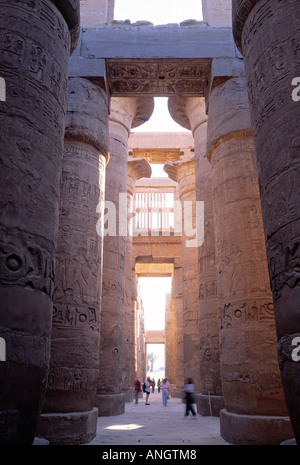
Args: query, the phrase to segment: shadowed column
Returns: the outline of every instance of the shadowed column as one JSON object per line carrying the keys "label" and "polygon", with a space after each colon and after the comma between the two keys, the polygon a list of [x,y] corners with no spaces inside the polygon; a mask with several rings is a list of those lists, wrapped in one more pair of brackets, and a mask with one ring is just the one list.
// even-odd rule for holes
{"label": "shadowed column", "polygon": [[229,442],[235,444],[279,444],[281,440],[289,438],[291,428],[285,404],[276,354],[276,338],[272,296],[269,284],[260,202],[255,164],[254,145],[250,128],[250,119],[245,78],[233,78],[214,88],[210,94],[208,118],[208,156],[212,164],[212,172],[218,276],[218,295],[219,303],[221,375],[225,406],[220,415],[221,434]]}
{"label": "shadowed column", "polygon": [[79,30],[79,1],[56,2],[57,6],[47,0],[20,2],[9,2],[0,0],[0,75],[6,84],[6,101],[0,101],[0,143],[1,147],[0,172],[1,223],[0,228],[0,336],[6,341],[6,361],[0,361],[0,444],[32,444],[44,398],[50,356],[50,343],[55,254],[59,216],[59,184],[62,160],[69,62],[70,53],[76,46]]}
{"label": "shadowed column", "polygon": [[122,376],[124,349],[123,344],[124,311],[125,305],[125,259],[127,224],[127,179],[128,139],[131,128],[142,124],[151,116],[153,109],[153,99],[125,98],[112,98],[109,125],[111,159],[107,166],[106,177],[106,192],[105,199],[107,211],[105,218],[107,222],[107,228],[104,232],[102,293],[101,312],[100,365],[97,389],[96,404],[99,410],[99,416],[109,416],[123,413],[125,406],[125,395],[121,392],[122,386]]}
{"label": "shadowed column", "polygon": [[82,78],[69,78],[68,106],[61,185],[60,216],[60,225],[58,239],[51,345],[51,360],[45,404],[39,427],[39,435],[48,439],[51,444],[80,444],[88,442],[95,436],[98,412],[94,407],[96,393],[99,362],[100,328],[100,308],[103,240],[99,225],[99,206],[103,205],[105,178],[105,165],[108,158],[108,109],[106,92],[101,86]]}
{"label": "shadowed column", "polygon": [[[296,85],[300,82],[300,48],[299,44],[300,4],[293,0],[248,1],[233,0],[233,32],[237,46],[244,57],[252,122],[256,151],[256,157],[270,279],[273,296],[278,344],[278,356],[285,396],[297,444],[300,444],[300,358],[299,354],[300,328],[300,146],[299,130],[300,106]],[[298,77],[296,84],[291,84]]]}

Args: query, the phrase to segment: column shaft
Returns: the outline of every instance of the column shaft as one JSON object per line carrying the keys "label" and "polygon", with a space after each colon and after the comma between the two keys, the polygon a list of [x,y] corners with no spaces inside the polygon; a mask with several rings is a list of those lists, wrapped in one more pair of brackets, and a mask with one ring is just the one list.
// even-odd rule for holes
{"label": "column shaft", "polygon": [[193,234],[196,227],[196,207],[195,184],[195,168],[194,157],[188,157],[177,162],[166,162],[164,168],[170,178],[178,182],[179,194],[182,212],[182,270],[183,286],[182,290],[183,300],[183,341],[184,375],[185,378],[192,377],[194,382],[195,388],[198,391],[200,387],[199,354],[199,323],[198,300],[198,261],[197,248],[196,244],[197,240]]}
{"label": "column shaft", "polygon": [[134,98],[112,98],[109,128],[111,157],[107,167],[106,176],[106,193],[105,198],[108,210],[114,212],[115,229],[110,230],[111,220],[108,220],[108,230],[104,237],[103,254],[103,267],[101,319],[100,367],[96,403],[99,410],[99,416],[109,416],[123,413],[125,408],[125,395],[121,392],[122,386],[122,377],[124,350],[123,339],[125,299],[125,261],[127,222],[127,175],[128,139],[131,129],[134,125],[137,117],[140,124],[141,108],[145,107],[146,111],[153,112],[153,99],[145,99],[145,105],[142,100]]}
{"label": "column shaft", "polygon": [[60,214],[60,224],[58,238],[51,347],[51,362],[44,410],[39,427],[39,434],[48,439],[51,444],[77,444],[89,442],[96,434],[97,411],[94,407],[96,393],[99,364],[100,329],[100,308],[103,240],[99,226],[99,205],[103,205],[106,159],[108,155],[108,110],[106,93],[102,88],[86,79],[70,77],[67,119],[61,185]]}
{"label": "column shaft", "polygon": [[221,434],[228,441],[235,444],[277,444],[289,433],[290,427],[283,395],[276,355],[276,339],[272,297],[269,285],[259,193],[255,165],[254,146],[251,131],[247,129],[250,125],[247,97],[245,93],[245,80],[240,78],[230,80],[214,89],[210,96],[208,119],[208,145],[212,166],[212,172],[218,275],[218,286],[222,388],[225,402],[225,410],[221,410]]}
{"label": "column shaft", "polygon": [[71,11],[62,11],[50,1],[44,0],[37,2],[9,2],[0,0],[0,75],[6,84],[6,101],[0,103],[0,143],[1,147],[0,194],[1,202],[0,251],[0,334],[6,345],[6,361],[0,362],[0,415],[1,419],[0,444],[29,444],[33,441],[44,396],[50,355],[50,342],[55,252],[58,231],[59,185],[63,146],[67,88],[68,65],[71,47],[75,46],[77,35],[72,43],[69,27],[78,26],[79,1],[74,3]]}
{"label": "column shaft", "polygon": [[265,235],[269,274],[273,296],[278,344],[278,355],[286,401],[297,444],[300,444],[300,371],[298,343],[300,334],[299,308],[300,304],[299,268],[300,260],[300,216],[299,189],[300,183],[299,130],[300,104],[296,94],[297,89],[292,84],[293,80],[300,75],[299,25],[300,19],[300,3],[292,0],[253,1],[233,0],[233,31],[237,45],[244,57],[252,122],[256,151],[256,158]]}
{"label": "column shaft", "polygon": [[124,330],[123,337],[124,343],[123,372],[122,387],[126,397],[126,401],[132,400],[130,394],[134,385],[135,378],[137,375],[135,372],[135,346],[137,342],[135,334],[135,309],[137,296],[136,287],[136,276],[133,264],[132,249],[132,237],[134,225],[134,202],[135,184],[138,179],[151,177],[151,168],[149,163],[143,158],[135,158],[129,157],[127,165],[127,218],[128,224],[126,241],[125,260],[125,299],[124,322]]}

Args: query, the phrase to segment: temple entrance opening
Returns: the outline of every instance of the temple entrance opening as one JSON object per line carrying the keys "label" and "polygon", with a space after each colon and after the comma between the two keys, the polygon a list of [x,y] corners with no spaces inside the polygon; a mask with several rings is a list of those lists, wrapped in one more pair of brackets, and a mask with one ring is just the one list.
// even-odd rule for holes
{"label": "temple entrance opening", "polygon": [[164,379],[165,375],[165,344],[159,343],[152,344],[146,343],[146,376],[150,376],[151,380],[155,379],[155,392],[157,392],[158,381]]}

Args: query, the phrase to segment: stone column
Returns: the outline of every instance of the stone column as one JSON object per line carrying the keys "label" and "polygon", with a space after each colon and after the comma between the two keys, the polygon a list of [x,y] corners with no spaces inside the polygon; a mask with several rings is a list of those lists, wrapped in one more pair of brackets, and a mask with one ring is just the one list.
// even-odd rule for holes
{"label": "stone column", "polygon": [[177,260],[174,263],[174,270],[172,280],[172,287],[171,292],[174,304],[175,336],[175,375],[176,388],[173,389],[173,396],[182,397],[182,390],[184,386],[184,367],[183,344],[183,305],[182,282],[182,263]]}
{"label": "stone column", "polygon": [[209,102],[208,123],[208,156],[212,164],[212,172],[218,276],[218,292],[220,319],[220,349],[222,386],[226,408],[220,412],[221,435],[229,442],[235,444],[278,444],[281,440],[289,437],[291,428],[284,400],[276,354],[276,338],[272,297],[268,278],[265,246],[255,162],[254,145],[251,131],[245,78],[233,78],[211,90]]}
{"label": "stone column", "polygon": [[151,167],[148,161],[143,158],[135,158],[129,157],[127,165],[127,215],[128,225],[126,241],[125,260],[125,307],[124,316],[123,339],[124,344],[122,388],[126,396],[126,401],[132,400],[130,397],[134,383],[136,374],[134,369],[136,337],[135,336],[135,308],[137,295],[136,290],[136,279],[132,254],[132,236],[134,229],[134,200],[135,184],[138,179],[151,177]]}
{"label": "stone column", "polygon": [[0,362],[0,444],[29,444],[33,441],[44,396],[50,355],[50,342],[54,273],[54,265],[59,216],[59,187],[64,135],[69,57],[78,40],[79,2],[65,2],[65,6],[55,6],[52,1],[44,0],[37,2],[9,2],[0,0],[0,75],[6,84],[6,101],[0,101],[0,143],[1,147],[0,166],[0,201],[1,205],[0,248],[0,335],[6,343],[6,361]]}
{"label": "stone column", "polygon": [[192,377],[195,385],[195,390],[198,391],[200,387],[200,375],[199,366],[200,362],[199,333],[198,289],[198,260],[197,253],[196,238],[192,237],[192,228],[196,230],[196,206],[195,183],[195,166],[194,155],[183,157],[179,162],[165,162],[164,169],[170,178],[178,183],[179,193],[182,211],[182,245],[183,309],[183,342],[184,364],[184,378]]}
{"label": "stone column", "polygon": [[175,331],[175,323],[174,304],[174,300],[171,293],[167,296],[166,311],[166,320],[165,333],[166,333],[165,340],[166,340],[165,347],[165,353],[166,355],[165,360],[165,364],[167,368],[168,372],[168,378],[173,382],[172,388],[172,392],[176,386],[176,353],[175,346],[176,348]]}
{"label": "stone column", "polygon": [[207,159],[206,153],[207,131],[207,118],[204,98],[177,98],[169,98],[169,109],[172,117],[180,124],[187,129],[192,130],[195,146],[195,166],[196,200],[204,202],[204,242],[198,250],[199,296],[199,321],[200,343],[200,392],[197,396],[198,413],[202,415],[210,415],[219,416],[219,412],[224,406],[221,383],[220,370],[218,313],[217,280],[214,221],[213,208],[213,199],[211,173],[211,165]]}
{"label": "stone column", "polygon": [[275,316],[278,344],[278,355],[286,401],[297,444],[300,444],[300,359],[299,354],[300,320],[299,316],[300,298],[300,245],[300,208],[299,204],[300,184],[300,148],[299,129],[300,107],[296,86],[293,80],[300,75],[299,63],[300,59],[299,37],[300,3],[290,0],[283,2],[277,0],[269,1],[253,1],[233,0],[233,30],[236,43],[244,57],[252,122],[256,151],[256,159],[261,199],[269,273],[274,302]]}
{"label": "stone column", "polygon": [[61,185],[60,216],[60,225],[58,238],[51,345],[51,360],[46,397],[39,428],[39,435],[48,439],[51,444],[77,444],[89,442],[96,434],[97,411],[94,407],[96,393],[99,362],[100,330],[100,308],[103,240],[99,225],[99,205],[103,205],[105,179],[105,165],[108,158],[108,106],[106,93],[101,86],[83,78],[69,78],[68,108]]}
{"label": "stone column", "polygon": [[[111,158],[107,167],[106,176],[105,200],[110,211],[114,210],[116,214],[113,219],[108,218],[108,235],[105,231],[103,250],[103,269],[102,288],[101,321],[100,367],[96,400],[96,405],[99,410],[99,416],[107,416],[120,414],[124,412],[124,395],[121,391],[124,350],[123,342],[125,284],[125,258],[127,223],[127,177],[128,139],[131,128],[141,124],[151,116],[153,109],[153,99],[125,98],[112,98],[109,125]],[[116,229],[110,229],[114,220]]]}

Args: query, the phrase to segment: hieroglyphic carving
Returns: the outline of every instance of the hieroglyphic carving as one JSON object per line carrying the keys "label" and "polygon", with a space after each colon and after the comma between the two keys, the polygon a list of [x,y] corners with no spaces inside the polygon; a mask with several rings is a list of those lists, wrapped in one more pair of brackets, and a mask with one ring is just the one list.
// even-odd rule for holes
{"label": "hieroglyphic carving", "polygon": [[132,61],[128,60],[107,60],[107,66],[109,79],[109,83],[112,95],[116,96],[129,95],[152,95],[169,96],[179,93],[185,96],[203,96],[206,94],[210,69],[210,60],[201,59],[203,60],[190,60],[185,62],[181,60],[153,60],[145,62],[141,60]]}
{"label": "hieroglyphic carving", "polygon": [[0,31],[0,73],[5,79],[7,104],[0,107],[0,123],[1,167],[0,174],[1,220],[3,225],[1,232],[0,300],[3,311],[0,316],[0,327],[4,329],[7,342],[7,360],[11,363],[7,371],[1,373],[2,403],[2,409],[8,408],[8,426],[12,415],[15,427],[12,435],[9,425],[6,433],[0,431],[0,442],[32,443],[36,429],[41,406],[43,402],[49,362],[49,354],[54,274],[55,248],[58,228],[59,178],[61,166],[66,105],[66,88],[70,49],[70,35],[68,26],[53,2],[32,0],[1,0]]}
{"label": "hieroglyphic carving", "polygon": [[274,306],[272,302],[266,303],[257,302],[246,302],[241,305],[233,304],[225,304],[219,313],[221,321],[220,323],[222,330],[226,329],[240,325],[250,324],[255,322],[266,321],[270,321],[271,324],[274,320]]}

